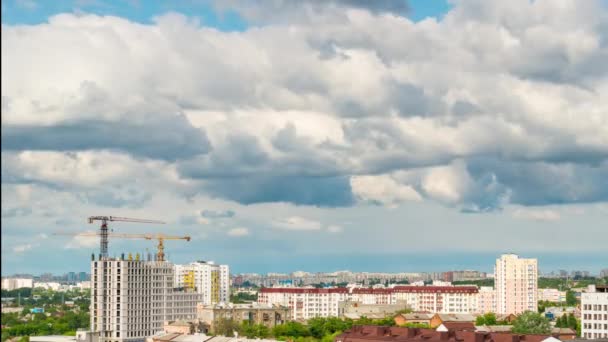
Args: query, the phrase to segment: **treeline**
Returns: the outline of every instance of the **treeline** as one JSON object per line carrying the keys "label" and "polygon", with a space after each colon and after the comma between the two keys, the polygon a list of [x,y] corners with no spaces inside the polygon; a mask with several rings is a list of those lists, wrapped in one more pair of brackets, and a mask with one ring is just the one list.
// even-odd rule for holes
{"label": "treeline", "polygon": [[230,302],[238,304],[240,303],[244,303],[248,302],[257,301],[258,296],[256,292],[256,294],[251,294],[243,292],[240,292],[236,294],[232,294],[230,297]]}
{"label": "treeline", "polygon": [[[281,340],[289,340],[301,342],[311,341],[331,342],[339,334],[355,325],[366,325],[395,326],[395,322],[392,316],[381,319],[372,319],[365,317],[356,320],[333,317],[319,317],[308,320],[306,324],[291,321],[276,326],[270,329],[262,324],[253,324],[246,321],[240,324],[230,319],[217,319],[214,325],[214,333],[218,335],[228,336],[233,337],[235,332],[242,336],[249,338],[266,338],[271,337]],[[428,326],[421,324],[408,325],[408,326],[422,328],[427,328]]]}
{"label": "treeline", "polygon": [[18,313],[2,313],[1,318],[3,327],[1,336],[2,342],[10,338],[18,336],[55,335],[75,335],[77,329],[81,328],[88,329],[90,324],[90,317],[88,311],[78,313],[70,311],[65,312],[59,311],[48,316],[43,313],[33,314],[30,318],[26,318]]}

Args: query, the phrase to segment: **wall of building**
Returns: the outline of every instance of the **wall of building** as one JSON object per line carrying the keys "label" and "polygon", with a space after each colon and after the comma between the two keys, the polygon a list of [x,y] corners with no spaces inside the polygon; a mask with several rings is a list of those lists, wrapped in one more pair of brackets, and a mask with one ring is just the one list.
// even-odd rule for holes
{"label": "wall of building", "polygon": [[532,311],[536,312],[538,305],[537,301],[538,295],[537,290],[538,274],[537,259],[528,259],[520,258],[514,254],[505,254],[496,260],[495,273],[496,305],[496,314],[518,314],[527,311]]}
{"label": "wall of building", "polygon": [[581,334],[583,338],[593,339],[602,338],[608,338],[608,287],[604,286],[598,286],[590,285],[587,290],[588,291],[581,294]]}

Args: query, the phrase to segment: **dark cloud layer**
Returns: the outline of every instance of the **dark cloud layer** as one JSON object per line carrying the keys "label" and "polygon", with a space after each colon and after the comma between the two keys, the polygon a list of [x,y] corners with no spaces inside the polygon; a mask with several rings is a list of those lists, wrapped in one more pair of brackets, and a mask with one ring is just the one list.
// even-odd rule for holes
{"label": "dark cloud layer", "polygon": [[8,124],[2,126],[2,149],[11,151],[32,150],[61,151],[78,151],[103,149],[120,151],[143,157],[167,160],[173,160],[191,157],[208,152],[211,146],[204,132],[194,128],[182,117],[176,117],[172,120],[164,119],[158,120],[153,118],[141,124],[136,124],[122,121],[118,122],[96,121],[91,120],[47,126],[31,125],[14,125]]}

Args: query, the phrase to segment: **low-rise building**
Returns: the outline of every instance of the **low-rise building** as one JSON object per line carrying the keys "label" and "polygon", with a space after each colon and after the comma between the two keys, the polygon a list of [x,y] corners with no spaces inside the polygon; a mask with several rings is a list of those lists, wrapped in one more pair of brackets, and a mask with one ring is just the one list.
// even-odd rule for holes
{"label": "low-rise building", "polygon": [[430,328],[436,328],[442,324],[465,323],[474,323],[476,320],[475,316],[468,314],[439,314],[439,313],[432,316],[430,323]]}
{"label": "low-rise building", "polygon": [[338,316],[342,318],[358,319],[364,317],[375,319],[379,319],[394,315],[399,311],[407,309],[407,305],[405,303],[391,304],[365,304],[361,302],[353,301],[345,301],[339,303],[339,311]]}
{"label": "low-rise building", "polygon": [[337,336],[334,342],[368,342],[377,341],[388,342],[392,341],[399,342],[418,342],[422,341],[429,342],[557,342],[562,341],[555,335],[524,335],[508,333],[499,333],[477,332],[468,330],[460,330],[440,329],[444,331],[438,331],[434,329],[425,329],[394,327],[372,326],[354,326],[354,327]]}
{"label": "low-rise building", "polygon": [[262,324],[270,328],[283,323],[290,319],[290,312],[287,306],[276,305],[256,303],[241,304],[223,303],[222,304],[208,305],[199,304],[197,307],[197,318],[207,327],[209,332],[214,333],[214,327],[216,322],[220,319],[231,319],[239,324],[245,320],[253,324]]}
{"label": "low-rise building", "polygon": [[538,300],[541,301],[555,302],[557,303],[566,301],[566,291],[559,291],[558,289],[544,288],[542,289],[538,289]]}
{"label": "low-rise building", "polygon": [[395,316],[394,319],[396,325],[401,326],[408,324],[425,324],[429,326],[434,315],[429,313],[409,313],[407,314],[400,314]]}

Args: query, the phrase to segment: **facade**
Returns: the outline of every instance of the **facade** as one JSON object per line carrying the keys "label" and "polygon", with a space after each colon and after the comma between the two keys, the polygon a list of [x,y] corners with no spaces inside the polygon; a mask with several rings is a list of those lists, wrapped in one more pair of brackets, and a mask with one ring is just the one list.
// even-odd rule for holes
{"label": "facade", "polygon": [[487,287],[483,286],[485,287],[480,287],[478,296],[477,301],[477,313],[483,314],[491,312],[496,312],[496,290],[492,287]]}
{"label": "facade", "polygon": [[9,291],[14,290],[20,288],[32,288],[33,286],[33,279],[23,278],[2,278],[2,283],[1,288]]}
{"label": "facade", "polygon": [[478,290],[476,286],[396,286],[391,288],[328,288],[324,289],[308,288],[262,288],[258,295],[259,303],[284,305],[290,308],[293,320],[305,320],[315,317],[321,317],[340,316],[339,303],[348,301],[361,303],[363,305],[391,305],[400,304],[415,311],[424,311],[444,313],[477,313],[477,300]]}
{"label": "facade", "polygon": [[219,304],[207,305],[199,304],[197,308],[197,316],[200,321],[209,328],[210,333],[214,333],[215,322],[219,319],[231,319],[235,321],[239,324],[244,321],[248,321],[253,324],[262,324],[270,328],[286,322],[289,318],[289,308],[285,306],[254,303],[248,304],[230,304]]}
{"label": "facade", "polygon": [[473,313],[477,312],[477,300],[479,292],[477,286],[397,286],[393,288],[393,301],[404,301],[413,311],[424,311],[436,313]]}
{"label": "facade", "polygon": [[342,318],[357,319],[364,317],[372,319],[381,319],[393,315],[398,311],[406,309],[407,307],[406,303],[388,304],[365,304],[355,301],[346,301],[338,303],[339,311],[338,315]]}
{"label": "facade", "polygon": [[91,262],[92,285],[90,310],[91,318],[91,331],[99,333],[100,341],[120,342],[125,341],[144,341],[145,338],[162,330],[164,321],[191,319],[196,318],[196,305],[202,299],[199,293],[181,291],[175,288],[173,265],[166,261],[147,261],[139,260],[138,256],[133,260],[110,258],[101,258]]}
{"label": "facade", "polygon": [[538,295],[537,287],[538,277],[538,266],[537,259],[528,259],[520,258],[514,254],[505,254],[496,260],[495,273],[496,309],[496,314],[518,314],[527,311],[532,311],[536,312],[538,305],[537,301]]}
{"label": "facade", "polygon": [[338,317],[339,302],[345,301],[350,299],[350,294],[348,288],[331,288],[327,289],[305,288],[262,288],[258,294],[258,302],[263,304],[280,305],[288,307],[290,311],[290,319],[298,321],[307,320],[314,317]]}
{"label": "facade", "polygon": [[589,339],[608,338],[608,285],[589,285],[589,286],[586,292],[582,293],[581,298],[581,337]]}
{"label": "facade", "polygon": [[466,324],[467,328],[475,322],[476,318],[475,316],[468,314],[434,314],[430,321],[430,327],[435,328],[443,324],[444,326],[448,327],[452,324]]}
{"label": "facade", "polygon": [[206,305],[229,302],[230,296],[230,284],[229,269],[228,265],[218,265],[213,262],[197,261],[186,265],[175,265],[175,283],[177,287],[191,289],[202,295],[202,303]]}
{"label": "facade", "polygon": [[407,324],[425,324],[430,326],[431,320],[434,315],[425,313],[410,313],[408,314],[401,314],[394,317],[395,325],[401,326]]}
{"label": "facade", "polygon": [[546,289],[538,289],[538,299],[539,301],[560,302],[565,302],[566,300],[566,291],[560,291],[557,289],[544,288]]}

